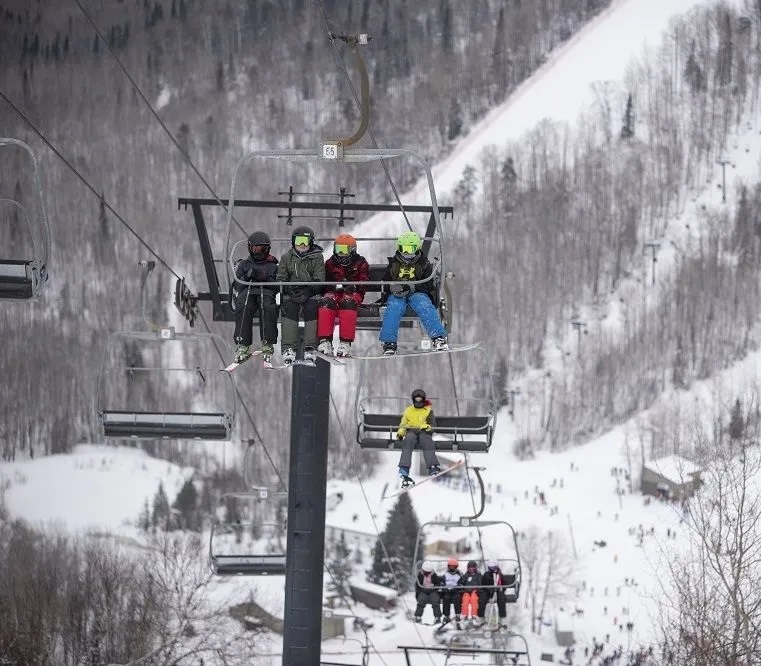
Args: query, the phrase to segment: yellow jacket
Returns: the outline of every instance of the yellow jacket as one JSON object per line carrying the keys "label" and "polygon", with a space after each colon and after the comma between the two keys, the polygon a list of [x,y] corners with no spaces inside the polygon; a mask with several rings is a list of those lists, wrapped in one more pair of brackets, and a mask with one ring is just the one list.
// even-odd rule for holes
{"label": "yellow jacket", "polygon": [[405,436],[408,429],[432,432],[435,422],[435,417],[432,410],[431,402],[427,400],[422,408],[418,408],[412,405],[406,408],[402,416],[397,435],[401,438]]}

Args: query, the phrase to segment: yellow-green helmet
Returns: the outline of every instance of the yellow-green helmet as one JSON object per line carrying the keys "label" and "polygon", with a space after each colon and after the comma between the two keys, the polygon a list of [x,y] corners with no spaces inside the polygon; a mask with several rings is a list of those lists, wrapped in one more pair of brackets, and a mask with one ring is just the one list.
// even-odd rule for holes
{"label": "yellow-green helmet", "polygon": [[401,234],[397,240],[397,256],[403,261],[410,262],[414,262],[419,255],[422,246],[422,242],[420,237],[416,232],[408,231]]}

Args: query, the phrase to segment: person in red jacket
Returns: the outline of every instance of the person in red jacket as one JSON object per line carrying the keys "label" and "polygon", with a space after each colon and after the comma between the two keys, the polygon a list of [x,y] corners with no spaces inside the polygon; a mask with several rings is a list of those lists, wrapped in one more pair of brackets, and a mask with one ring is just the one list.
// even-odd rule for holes
{"label": "person in red jacket", "polygon": [[318,352],[333,355],[333,338],[335,323],[338,318],[339,342],[335,352],[337,357],[345,357],[349,355],[351,346],[355,338],[358,308],[364,299],[366,289],[363,285],[342,284],[346,282],[359,282],[369,280],[369,265],[365,258],[357,253],[357,244],[355,238],[349,234],[340,234],[334,239],[333,254],[325,263],[326,281],[337,283],[335,287],[328,287],[319,302],[317,320]]}

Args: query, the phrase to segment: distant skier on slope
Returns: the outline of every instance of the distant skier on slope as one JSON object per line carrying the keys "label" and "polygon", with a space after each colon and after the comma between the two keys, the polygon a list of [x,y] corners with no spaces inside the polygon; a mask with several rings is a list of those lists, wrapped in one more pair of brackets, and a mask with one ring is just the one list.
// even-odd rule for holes
{"label": "distant skier on slope", "polygon": [[435,447],[432,435],[435,424],[435,419],[431,401],[427,399],[425,391],[421,389],[416,389],[411,393],[412,404],[406,408],[402,416],[397,432],[397,439],[402,440],[402,451],[399,462],[399,474],[402,479],[402,487],[406,487],[415,483],[409,476],[413,450],[417,443],[422,450],[426,466],[430,475],[438,474],[441,470],[435,451]]}

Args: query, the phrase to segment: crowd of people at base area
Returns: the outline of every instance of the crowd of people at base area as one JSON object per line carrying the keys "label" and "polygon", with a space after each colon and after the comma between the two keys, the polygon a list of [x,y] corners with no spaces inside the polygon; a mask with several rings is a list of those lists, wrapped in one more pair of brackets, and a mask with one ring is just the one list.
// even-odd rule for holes
{"label": "crowd of people at base area", "polygon": [[583,650],[576,647],[568,647],[559,663],[574,666],[659,666],[662,662],[657,659],[652,646],[626,650],[626,652],[621,644],[615,647],[607,646],[605,642],[597,642],[596,638],[592,638],[592,648],[585,646]]}
{"label": "crowd of people at base area", "polygon": [[[333,355],[334,328],[338,322],[339,341],[334,354],[339,357],[348,357],[355,338],[358,309],[369,287],[358,284],[369,280],[369,263],[357,250],[357,240],[349,234],[340,234],[334,239],[332,256],[325,262],[322,247],[315,242],[314,232],[308,227],[298,227],[292,231],[290,248],[278,259],[270,254],[271,245],[270,236],[257,230],[248,237],[248,257],[237,263],[232,294],[236,322],[234,340],[236,344],[235,362],[243,362],[253,355],[253,321],[258,312],[261,323],[261,354],[265,362],[270,362],[278,336],[278,310],[281,314],[281,352],[284,364],[289,365],[295,361],[299,338],[299,319],[304,320],[304,361],[315,362],[318,353]],[[396,253],[388,258],[383,280],[395,283],[383,286],[380,301],[386,307],[379,336],[384,355],[395,355],[401,319],[409,306],[413,309],[430,338],[433,350],[448,350],[446,331],[434,302],[433,266],[423,252],[422,238],[410,230],[398,236]],[[276,300],[278,286],[248,285],[244,282],[300,282],[304,283],[335,282],[335,285],[303,284],[284,288],[279,309]]]}
{"label": "crowd of people at base area", "polygon": [[488,561],[484,573],[480,574],[476,561],[472,560],[468,562],[465,572],[460,572],[458,559],[450,558],[447,562],[447,568],[443,574],[437,574],[431,561],[424,561],[416,578],[416,596],[417,604],[414,616],[415,622],[420,622],[426,605],[430,605],[436,622],[451,622],[451,611],[454,610],[454,618],[458,629],[462,629],[462,621],[471,620],[475,628],[484,625],[486,606],[493,598],[497,603],[500,627],[507,627],[506,614],[507,588],[513,589],[517,583],[515,573],[503,573],[497,561]]}

